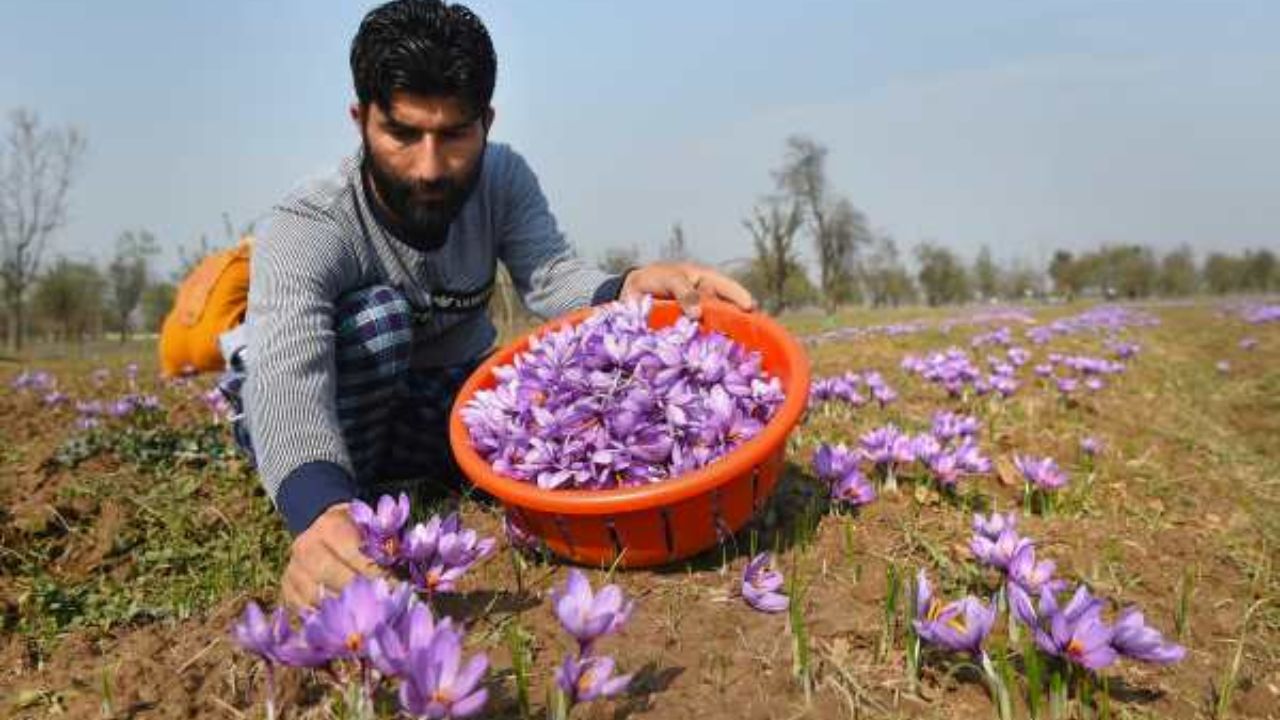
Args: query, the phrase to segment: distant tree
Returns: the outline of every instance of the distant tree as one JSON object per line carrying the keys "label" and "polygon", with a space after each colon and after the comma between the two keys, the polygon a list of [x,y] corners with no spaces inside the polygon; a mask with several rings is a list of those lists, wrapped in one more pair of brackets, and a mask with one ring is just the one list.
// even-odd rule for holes
{"label": "distant tree", "polygon": [[988,245],[982,245],[975,259],[972,273],[976,291],[982,300],[990,300],[999,296],[1001,281],[1000,270],[992,258]]}
{"label": "distant tree", "polygon": [[57,329],[63,341],[81,341],[87,333],[97,326],[97,318],[101,307],[106,283],[96,266],[92,263],[72,261],[61,256],[48,271],[44,273],[34,287],[33,304],[40,317]]}
{"label": "distant tree", "polygon": [[1207,257],[1203,270],[1203,281],[1210,291],[1216,294],[1224,294],[1236,291],[1241,287],[1243,275],[1243,265],[1240,260],[1224,253],[1214,252]]}
{"label": "distant tree", "polygon": [[76,129],[42,129],[35,113],[19,109],[10,116],[10,129],[4,146],[0,148],[0,287],[8,317],[8,342],[11,350],[21,350],[26,324],[24,313],[27,292],[39,273],[44,252],[50,237],[66,223],[69,192],[85,147],[85,139]]}
{"label": "distant tree", "polygon": [[1111,279],[1110,286],[1122,296],[1131,299],[1145,298],[1151,295],[1156,288],[1158,269],[1154,254],[1150,248],[1137,245],[1126,245],[1117,247],[1104,247],[1104,265]]}
{"label": "distant tree", "polygon": [[599,262],[599,267],[606,272],[613,274],[620,274],[630,269],[640,265],[639,252],[635,245],[627,248],[608,248]]}
{"label": "distant tree", "polygon": [[157,332],[162,328],[164,320],[172,309],[177,293],[177,288],[175,284],[167,281],[149,283],[143,294],[141,305],[145,332]]}
{"label": "distant tree", "polygon": [[116,254],[107,269],[107,275],[112,316],[120,333],[120,341],[124,342],[129,338],[131,327],[131,316],[140,304],[148,282],[149,258],[160,252],[154,236],[146,230],[130,231],[121,234],[117,240]]}
{"label": "distant tree", "polygon": [[[803,265],[793,258],[788,261],[785,283],[782,290],[782,305],[788,308],[795,308],[818,304],[820,299],[819,292],[808,276]],[[758,257],[740,264],[728,273],[757,298],[770,298],[769,277],[777,271],[768,265],[767,261]],[[771,299],[767,304],[772,307],[774,303]]]}
{"label": "distant tree", "polygon": [[1277,260],[1274,253],[1269,250],[1264,249],[1256,251],[1246,251],[1241,266],[1241,289],[1250,292],[1268,292],[1274,290],[1280,290],[1280,275],[1277,271]]}
{"label": "distant tree", "polygon": [[800,227],[803,217],[801,207],[793,198],[770,196],[759,201],[753,209],[751,217],[742,222],[753,237],[755,252],[755,266],[762,276],[763,291],[757,296],[764,298],[767,307],[774,313],[782,312],[788,305],[788,279],[800,266],[794,246],[794,238]]}
{"label": "distant tree", "polygon": [[788,137],[784,165],[774,174],[779,189],[801,208],[818,257],[820,284],[826,309],[832,313],[836,306],[856,296],[855,283],[858,248],[872,241],[866,218],[847,198],[832,198],[825,172],[826,147],[805,136]]}
{"label": "distant tree", "polygon": [[687,246],[685,234],[680,223],[678,222],[673,225],[671,235],[662,250],[661,255],[662,259],[671,262],[681,262],[689,260],[691,257]]}
{"label": "distant tree", "polygon": [[1000,273],[999,294],[1003,297],[1010,300],[1023,300],[1043,294],[1042,275],[1025,262],[1017,262],[1009,269]]}
{"label": "distant tree", "polygon": [[1048,268],[1048,273],[1054,285],[1055,292],[1071,300],[1082,292],[1085,286],[1083,269],[1071,252],[1063,250],[1056,250]]}
{"label": "distant tree", "polygon": [[863,286],[866,288],[868,299],[874,307],[892,306],[896,307],[904,303],[912,302],[915,298],[915,288],[910,276],[901,261],[895,241],[887,234],[881,234],[874,241],[862,269]]}
{"label": "distant tree", "polygon": [[1158,281],[1158,289],[1162,295],[1175,297],[1188,296],[1195,292],[1197,284],[1197,270],[1193,254],[1190,248],[1185,245],[1164,255],[1161,260]]}
{"label": "distant tree", "polygon": [[930,306],[966,302],[969,298],[971,285],[965,267],[950,249],[933,243],[924,243],[916,247],[916,256],[920,267],[917,276],[918,281],[927,302]]}

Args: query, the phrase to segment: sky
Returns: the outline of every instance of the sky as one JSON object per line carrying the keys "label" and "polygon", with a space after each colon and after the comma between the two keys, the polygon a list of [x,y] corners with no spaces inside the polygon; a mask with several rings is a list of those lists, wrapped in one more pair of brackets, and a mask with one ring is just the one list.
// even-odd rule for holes
{"label": "sky", "polygon": [[[566,234],[585,256],[598,257],[609,247],[634,247],[651,259],[679,221],[696,256],[710,263],[745,257],[752,251],[742,220],[772,185],[789,134],[805,134],[827,146],[830,189],[850,200],[905,250],[924,240],[940,242],[971,258],[984,243],[1001,262],[1043,265],[1055,248],[1086,249],[1105,243],[1136,242],[1165,250],[1186,243],[1200,252],[1280,246],[1280,42],[1280,4],[1271,0],[1175,0],[910,2],[906,0],[691,1],[479,0],[469,3],[490,29],[499,59],[493,140],[510,143],[530,161]],[[175,268],[180,247],[225,243],[224,212],[237,228],[258,220],[297,183],[330,170],[359,143],[345,109],[353,97],[347,60],[351,38],[371,3],[289,0],[250,2],[0,0],[0,113],[28,107],[49,127],[77,126],[89,145],[72,191],[69,224],[52,239],[51,254],[105,259],[122,230],[148,228],[166,249],[160,266]]]}

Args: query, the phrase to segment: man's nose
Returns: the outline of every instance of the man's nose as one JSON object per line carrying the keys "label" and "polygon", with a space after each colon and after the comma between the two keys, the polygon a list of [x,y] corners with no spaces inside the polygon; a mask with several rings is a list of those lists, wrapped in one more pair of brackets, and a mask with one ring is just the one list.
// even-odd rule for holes
{"label": "man's nose", "polygon": [[446,164],[441,142],[430,133],[426,133],[420,143],[414,169],[414,177],[426,182],[432,182],[440,180],[446,177]]}

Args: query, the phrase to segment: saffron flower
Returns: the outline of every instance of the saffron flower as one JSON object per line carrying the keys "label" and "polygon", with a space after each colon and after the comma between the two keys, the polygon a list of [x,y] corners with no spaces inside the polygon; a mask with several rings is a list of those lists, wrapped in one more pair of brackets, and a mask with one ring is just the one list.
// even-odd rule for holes
{"label": "saffron flower", "polygon": [[1186,653],[1185,648],[1178,644],[1165,641],[1161,633],[1156,629],[1145,624],[1142,612],[1134,606],[1123,611],[1118,617],[1112,629],[1111,646],[1121,655],[1145,662],[1157,664],[1171,664],[1182,660]]}
{"label": "saffron flower", "polygon": [[250,601],[246,606],[241,617],[234,625],[232,631],[233,638],[241,647],[269,663],[283,663],[280,649],[288,643],[292,636],[292,631],[284,607],[277,608],[268,618],[256,602]]}
{"label": "saffron flower", "polygon": [[588,655],[598,638],[620,632],[633,611],[634,603],[626,600],[620,588],[612,584],[606,585],[597,592],[593,591],[585,574],[576,568],[570,570],[564,586],[554,589],[551,594],[554,612],[561,625],[577,641],[581,655]]}
{"label": "saffron flower", "polygon": [[482,653],[474,654],[464,665],[462,657],[462,634],[452,628],[438,628],[427,646],[413,649],[399,693],[401,708],[413,716],[427,718],[464,718],[474,716],[482,710],[488,698],[488,691],[479,685],[488,668],[488,657]]}
{"label": "saffron flower", "polygon": [[396,621],[409,605],[413,589],[402,583],[390,584],[381,578],[373,579],[358,574],[337,596],[330,595],[322,599],[315,611],[305,617],[301,633],[310,649],[329,660],[354,659],[366,655],[368,641],[386,625]]}
{"label": "saffron flower", "polygon": [[563,662],[555,671],[555,680],[557,685],[564,693],[570,706],[598,699],[613,697],[625,691],[630,683],[632,675],[614,676],[615,661],[609,656],[597,656],[575,657],[567,653]]}
{"label": "saffron flower", "polygon": [[833,500],[856,506],[866,505],[875,500],[877,495],[874,487],[863,475],[860,470],[855,467],[839,478],[831,487],[831,496]]}
{"label": "saffron flower", "polygon": [[917,617],[913,621],[913,625],[920,638],[927,643],[954,651],[971,653],[975,658],[983,655],[982,645],[994,625],[996,614],[995,603],[985,603],[972,596],[945,604],[932,595],[932,589],[922,569],[917,575],[916,600]]}
{"label": "saffron flower", "polygon": [[1059,468],[1055,461],[1050,458],[1039,458],[1019,455],[1014,458],[1015,465],[1029,485],[1041,490],[1048,491],[1056,490],[1066,485],[1068,481],[1066,473]]}
{"label": "saffron flower", "polygon": [[975,558],[981,563],[997,569],[1003,572],[1007,572],[1011,561],[1018,551],[1031,544],[1032,540],[1019,537],[1012,527],[1007,527],[993,540],[982,534],[978,534],[973,537],[970,544],[970,548]]}
{"label": "saffron flower", "polygon": [[1010,530],[1016,527],[1017,517],[1014,513],[1001,514],[993,512],[990,516],[984,517],[979,514],[974,514],[972,524],[974,533],[994,542],[1006,530]]}
{"label": "saffron flower", "polygon": [[741,585],[741,592],[743,597],[751,607],[762,612],[775,613],[785,611],[789,604],[789,597],[779,592],[784,583],[783,575],[772,567],[772,555],[764,551],[752,558],[745,569]]}
{"label": "saffron flower", "polygon": [[362,538],[362,552],[381,566],[391,566],[399,562],[401,549],[401,532],[409,517],[410,505],[408,495],[402,492],[397,499],[387,495],[380,496],[376,504],[376,509],[360,500],[353,500],[349,509],[350,517],[360,530]]}

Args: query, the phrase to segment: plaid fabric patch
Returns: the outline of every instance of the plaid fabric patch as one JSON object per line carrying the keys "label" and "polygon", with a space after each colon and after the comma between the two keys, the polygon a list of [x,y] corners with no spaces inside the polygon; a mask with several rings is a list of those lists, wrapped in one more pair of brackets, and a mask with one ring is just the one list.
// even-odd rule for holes
{"label": "plaid fabric patch", "polygon": [[[374,286],[344,296],[336,305],[336,404],[338,417],[362,494],[370,499],[382,493],[405,491],[419,497],[427,486],[457,488],[462,478],[448,446],[448,420],[457,391],[484,358],[453,366],[420,370],[411,370],[412,309],[399,291],[385,286]],[[252,442],[243,417],[241,394],[246,372],[234,366],[223,375],[218,386],[235,409],[233,426],[237,443],[252,461]]]}

